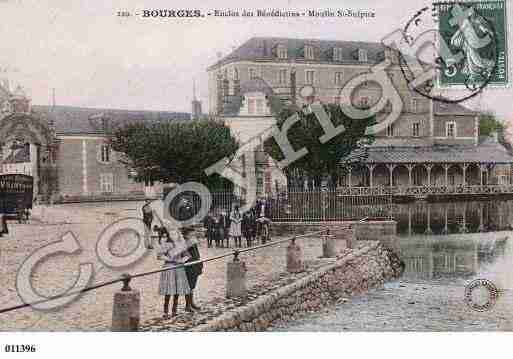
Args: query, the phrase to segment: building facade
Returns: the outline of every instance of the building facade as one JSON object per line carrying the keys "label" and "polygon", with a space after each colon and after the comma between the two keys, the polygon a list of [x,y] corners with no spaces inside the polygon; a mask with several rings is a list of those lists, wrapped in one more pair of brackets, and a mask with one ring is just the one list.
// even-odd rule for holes
{"label": "building facade", "polygon": [[158,189],[133,181],[127,167],[118,161],[117,155],[109,146],[107,133],[112,126],[128,121],[166,121],[178,119],[189,119],[191,115],[183,113],[81,108],[66,106],[31,106],[30,101],[19,87],[13,92],[4,86],[0,86],[0,142],[2,165],[0,169],[2,174],[11,173],[25,173],[34,177],[34,195],[42,200],[50,200],[55,202],[124,199],[140,199],[148,195],[154,195]]}
{"label": "building facade", "polygon": [[[260,130],[272,124],[277,111],[284,106],[293,105],[300,107],[312,101],[344,104],[340,94],[344,86],[356,76],[368,74],[372,66],[387,60],[391,63],[385,70],[402,102],[401,114],[394,122],[376,134],[374,143],[358,150],[347,158],[343,159],[344,173],[338,186],[342,188],[352,187],[365,188],[393,188],[396,193],[419,195],[425,194],[425,188],[445,187],[445,191],[459,191],[456,187],[475,185],[510,185],[513,156],[493,138],[479,139],[478,114],[459,104],[430,100],[409,89],[408,84],[400,69],[397,54],[378,43],[280,38],[251,38],[241,46],[208,68],[210,111],[211,115],[223,118],[237,131],[244,132],[246,138],[257,135]],[[370,107],[380,101],[382,88],[374,81],[365,81],[353,92],[350,102],[357,107]],[[384,121],[392,110],[390,104],[375,116],[378,122]],[[376,192],[367,190],[369,194]]]}

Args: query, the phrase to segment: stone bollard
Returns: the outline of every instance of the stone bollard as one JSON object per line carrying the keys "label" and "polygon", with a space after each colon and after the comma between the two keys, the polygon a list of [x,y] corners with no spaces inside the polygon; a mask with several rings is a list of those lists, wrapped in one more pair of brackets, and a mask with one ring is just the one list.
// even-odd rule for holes
{"label": "stone bollard", "polygon": [[291,244],[287,247],[286,256],[286,268],[289,273],[296,273],[300,272],[304,270],[303,255],[301,247],[295,243],[295,239],[292,239]]}
{"label": "stone bollard", "polygon": [[355,234],[355,230],[353,226],[349,226],[340,230],[340,233],[341,239],[345,241],[346,247],[347,248],[351,249],[355,247],[355,243],[356,239]]}
{"label": "stone bollard", "polygon": [[137,290],[132,290],[129,285],[130,277],[127,275],[123,275],[124,279],[124,284],[122,289],[114,294],[112,320],[111,331],[119,332],[130,331],[138,331],[140,318],[140,292]]}
{"label": "stone bollard", "polygon": [[244,262],[238,259],[238,253],[236,253],[234,258],[232,262],[227,262],[227,270],[226,293],[226,298],[241,297],[247,297],[246,278],[246,274],[247,270]]}
{"label": "stone bollard", "polygon": [[332,258],[336,257],[336,240],[335,235],[331,235],[327,234],[322,236],[322,257],[325,258]]}

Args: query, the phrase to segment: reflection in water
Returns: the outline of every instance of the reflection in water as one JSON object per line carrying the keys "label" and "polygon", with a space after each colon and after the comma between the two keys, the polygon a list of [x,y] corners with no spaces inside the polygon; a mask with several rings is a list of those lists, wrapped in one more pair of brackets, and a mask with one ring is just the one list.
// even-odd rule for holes
{"label": "reflection in water", "polygon": [[392,210],[392,216],[398,223],[398,233],[402,235],[425,234],[439,234],[472,233],[505,230],[510,229],[513,222],[513,201],[475,201],[440,203],[432,203],[421,201],[407,204],[394,204]]}
{"label": "reflection in water", "polygon": [[452,279],[468,279],[476,276],[486,268],[494,265],[497,259],[504,256],[508,238],[508,233],[487,233],[486,237],[474,234],[416,236],[399,240],[397,249],[405,265],[404,279],[423,279],[427,280]]}
{"label": "reflection in water", "polygon": [[[503,268],[505,264],[513,262],[513,255],[505,250],[513,239],[509,240],[510,232],[499,232],[511,229],[513,221],[513,201],[471,201],[467,202],[435,203],[421,202],[394,205],[393,216],[398,223],[398,233],[400,237],[394,245],[405,263],[405,271],[402,279],[412,279],[435,280],[447,279],[451,281],[459,279],[464,280],[481,276],[499,278],[510,272],[511,267]],[[510,278],[506,278],[507,284],[513,284]]]}

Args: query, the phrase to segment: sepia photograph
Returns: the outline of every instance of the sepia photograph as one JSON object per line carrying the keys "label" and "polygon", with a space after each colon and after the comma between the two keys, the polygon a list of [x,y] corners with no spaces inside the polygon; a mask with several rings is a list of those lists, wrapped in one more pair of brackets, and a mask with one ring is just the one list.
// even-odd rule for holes
{"label": "sepia photograph", "polygon": [[513,4],[508,0],[326,0],[218,1],[211,3],[195,0],[87,1],[69,0],[0,0],[0,353],[47,358],[100,355],[277,356],[307,357],[363,354],[361,350],[378,350],[398,344],[395,355],[404,350],[447,356],[450,351],[488,355],[512,338],[513,326],[513,147],[512,30]]}

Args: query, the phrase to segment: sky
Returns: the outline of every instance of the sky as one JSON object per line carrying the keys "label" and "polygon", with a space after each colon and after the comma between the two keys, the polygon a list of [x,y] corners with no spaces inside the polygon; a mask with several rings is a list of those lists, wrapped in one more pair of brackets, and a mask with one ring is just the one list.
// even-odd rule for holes
{"label": "sky", "polygon": [[[301,0],[247,1],[217,0],[213,6],[204,1],[161,0],[85,1],[62,0],[0,0],[0,77],[8,77],[12,84],[22,84],[34,104],[49,105],[53,87],[57,105],[145,110],[190,111],[194,78],[196,83],[198,97],[203,101],[204,112],[208,111],[207,67],[216,62],[218,54],[225,55],[253,36],[275,36],[301,38],[379,42],[384,35],[402,27],[420,9],[432,3],[425,0],[328,0],[315,2]],[[346,18],[227,18],[211,17],[187,19],[183,18],[145,18],[135,15],[145,9],[168,9],[237,10],[250,9],[313,10],[336,9],[373,10],[377,17],[364,19]],[[475,101],[464,104],[470,107],[494,111],[502,118],[513,121],[513,88],[487,89]],[[508,8],[510,56],[513,61],[513,30],[513,5]],[[134,15],[129,17],[116,16],[117,11],[128,11]]]}

